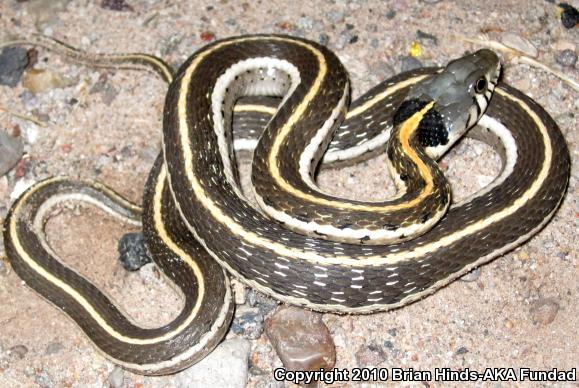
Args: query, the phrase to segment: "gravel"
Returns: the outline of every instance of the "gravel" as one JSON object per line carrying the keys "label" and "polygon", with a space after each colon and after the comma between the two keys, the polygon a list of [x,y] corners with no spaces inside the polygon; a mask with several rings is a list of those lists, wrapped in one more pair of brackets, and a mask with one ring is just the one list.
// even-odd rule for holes
{"label": "gravel", "polygon": [[16,86],[20,80],[25,69],[28,64],[28,60],[27,49],[20,47],[8,47],[3,49],[0,55],[0,84],[12,87]]}

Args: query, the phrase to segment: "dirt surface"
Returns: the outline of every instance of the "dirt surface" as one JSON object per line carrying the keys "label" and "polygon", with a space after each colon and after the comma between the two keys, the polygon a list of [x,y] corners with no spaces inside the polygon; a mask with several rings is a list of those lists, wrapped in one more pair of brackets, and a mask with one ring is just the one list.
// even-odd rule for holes
{"label": "dirt surface", "polygon": [[[484,32],[496,40],[511,34],[527,39],[538,51],[538,60],[579,80],[577,65],[564,67],[556,63],[557,54],[566,48],[578,53],[579,29],[565,30],[558,19],[557,8],[551,1],[391,1],[322,1],[313,6],[311,1],[271,2],[214,2],[157,0],[131,1],[120,11],[103,8],[100,1],[3,1],[0,5],[0,35],[42,32],[86,50],[105,52],[143,52],[159,55],[176,65],[213,39],[248,33],[268,32],[298,35],[325,43],[336,52],[350,72],[354,96],[399,71],[410,61],[407,57],[413,41],[420,43],[422,54],[418,59],[425,65],[439,65],[478,47],[455,39],[458,34],[473,38]],[[538,69],[505,59],[503,79],[535,99],[555,118],[567,140],[574,163],[567,196],[552,222],[527,244],[483,267],[481,276],[473,282],[457,281],[423,301],[392,312],[363,316],[324,316],[337,347],[337,368],[395,367],[431,370],[436,367],[483,369],[487,367],[526,367],[538,369],[568,369],[579,366],[577,235],[578,203],[578,94],[559,79]],[[14,196],[29,184],[49,176],[64,175],[102,181],[139,203],[143,185],[160,145],[161,118],[166,84],[144,72],[92,69],[70,63],[39,48],[36,69],[48,69],[66,78],[68,86],[33,94],[21,85],[0,88],[0,106],[45,122],[42,127],[0,110],[0,130],[21,134],[26,154],[16,169],[0,179],[0,221],[4,218]],[[162,387],[175,385],[172,377],[148,378],[124,372],[115,381],[112,364],[99,354],[74,323],[24,285],[5,261],[0,266],[0,386],[93,386]],[[49,242],[65,261],[107,291],[137,322],[150,327],[167,322],[179,312],[182,301],[152,265],[137,273],[126,273],[117,261],[116,243],[129,228],[89,207],[72,204],[54,213],[48,226]],[[487,147],[474,141],[463,141],[443,161],[458,200],[490,182],[501,166],[498,157]],[[323,187],[337,194],[358,198],[383,198],[394,192],[382,156],[363,164],[338,171],[324,171],[319,179]],[[284,386],[273,381],[272,370],[282,365],[264,335],[253,342],[248,385],[252,387]],[[510,383],[486,383],[490,386],[506,386]],[[536,306],[552,306],[546,313]],[[0,241],[0,257],[5,254]]]}

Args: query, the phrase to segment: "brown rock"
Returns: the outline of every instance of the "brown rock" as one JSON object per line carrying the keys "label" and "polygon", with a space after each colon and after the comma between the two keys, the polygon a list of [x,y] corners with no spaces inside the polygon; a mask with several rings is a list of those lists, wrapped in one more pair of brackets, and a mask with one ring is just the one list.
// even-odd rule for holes
{"label": "brown rock", "polygon": [[73,80],[68,79],[53,71],[42,69],[29,69],[25,75],[22,82],[24,87],[31,91],[33,93],[40,93],[51,89],[68,87],[77,83]]}
{"label": "brown rock", "polygon": [[555,299],[551,298],[546,298],[538,300],[534,303],[530,310],[531,316],[534,323],[539,323],[545,325],[550,324],[554,320],[557,315],[559,309],[559,305]]}
{"label": "brown rock", "polygon": [[335,364],[336,357],[335,346],[329,330],[323,322],[320,314],[294,307],[283,307],[266,321],[266,333],[285,367],[291,370],[308,370],[331,369]]}

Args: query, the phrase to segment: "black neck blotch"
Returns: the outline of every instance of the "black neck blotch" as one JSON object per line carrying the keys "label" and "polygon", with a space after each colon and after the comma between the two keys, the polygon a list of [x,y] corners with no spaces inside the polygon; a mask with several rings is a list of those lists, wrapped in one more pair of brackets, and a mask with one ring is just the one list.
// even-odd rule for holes
{"label": "black neck blotch", "polygon": [[417,99],[410,99],[404,101],[397,110],[393,118],[393,125],[396,126],[407,120],[409,118],[414,114],[419,111],[427,105],[428,101],[421,100]]}
{"label": "black neck blotch", "polygon": [[449,142],[448,135],[448,131],[444,123],[442,115],[435,109],[431,108],[424,116],[422,120],[421,120],[417,129],[418,140],[423,147],[434,147],[440,145],[445,145]]}

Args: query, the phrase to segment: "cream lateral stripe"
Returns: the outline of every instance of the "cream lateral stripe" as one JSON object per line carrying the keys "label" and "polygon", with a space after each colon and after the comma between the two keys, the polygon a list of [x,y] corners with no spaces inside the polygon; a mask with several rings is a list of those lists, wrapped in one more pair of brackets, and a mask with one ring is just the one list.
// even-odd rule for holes
{"label": "cream lateral stripe", "polygon": [[138,364],[125,362],[117,359],[111,356],[107,353],[104,353],[104,356],[112,360],[122,366],[131,370],[137,370],[141,372],[145,372],[158,371],[166,368],[170,368],[186,361],[194,356],[206,346],[207,342],[213,338],[219,328],[223,326],[226,320],[228,310],[232,300],[231,295],[231,289],[228,278],[224,276],[225,282],[225,287],[226,291],[220,313],[210,330],[205,333],[194,346],[187,348],[186,351],[177,355],[173,359],[160,361],[150,364]]}
{"label": "cream lateral stripe", "polygon": [[247,104],[238,104],[234,106],[234,112],[255,112],[268,114],[272,116],[277,112],[277,108],[270,107],[261,105]]}
{"label": "cream lateral stripe", "polygon": [[[173,337],[184,329],[194,318],[200,302],[198,301],[196,306],[192,313],[183,324],[159,337],[147,339],[136,338],[123,335],[110,326],[108,322],[94,309],[90,302],[73,288],[46,270],[27,254],[26,250],[22,246],[17,230],[17,220],[21,211],[22,204],[27,203],[29,198],[38,190],[56,181],[60,180],[60,178],[48,179],[40,183],[22,197],[15,206],[12,215],[10,225],[10,234],[13,240],[14,246],[19,255],[26,264],[38,274],[75,299],[96,322],[101,327],[110,335],[122,342],[137,345],[142,345],[153,344],[167,340]],[[169,239],[169,246],[175,247],[175,244]],[[191,259],[183,259],[191,266]],[[202,277],[200,277],[200,286],[202,283]],[[205,289],[201,286],[200,290]],[[196,274],[200,271],[197,269]]]}
{"label": "cream lateral stripe", "polygon": [[380,102],[387,96],[401,89],[419,82],[424,79],[430,76],[432,76],[428,74],[416,76],[403,82],[400,82],[386,89],[382,92],[378,94],[364,103],[357,107],[347,113],[346,118],[348,118],[364,113],[368,109],[376,104]]}
{"label": "cream lateral stripe", "polygon": [[[232,160],[228,157],[230,145],[226,139],[225,118],[222,112],[226,92],[236,78],[241,74],[260,68],[275,69],[274,71],[280,71],[288,75],[291,80],[290,91],[293,91],[297,85],[301,82],[299,72],[297,68],[286,60],[266,56],[264,57],[256,57],[241,60],[229,66],[217,79],[210,96],[211,106],[213,120],[214,132],[218,140],[218,147],[224,167],[224,173],[226,179],[239,197],[244,196],[235,181],[232,165]],[[282,92],[274,87],[269,90],[270,93],[280,94]]]}
{"label": "cream lateral stripe", "polygon": [[349,85],[346,83],[341,97],[339,101],[333,109],[330,115],[312,138],[306,147],[302,151],[298,158],[299,172],[301,179],[310,189],[322,194],[323,192],[315,182],[313,176],[309,174],[312,167],[311,162],[314,158],[316,153],[320,148],[323,141],[334,126],[337,118],[347,110],[347,99],[349,95]]}
{"label": "cream lateral stripe", "polygon": [[[309,92],[284,126],[276,138],[268,155],[269,170],[276,183],[284,190],[298,197],[313,203],[340,209],[345,209],[367,211],[378,211],[389,212],[401,209],[406,209],[414,206],[421,201],[432,192],[432,177],[429,171],[408,144],[408,139],[411,134],[416,128],[423,116],[434,104],[433,101],[419,112],[415,113],[412,118],[403,123],[403,127],[400,132],[401,141],[406,144],[405,149],[409,151],[412,159],[419,167],[421,174],[427,183],[419,196],[410,201],[400,203],[400,204],[375,205],[369,204],[358,204],[346,202],[342,199],[332,200],[306,193],[298,189],[285,180],[281,175],[277,161],[278,155],[283,141],[289,134],[293,126],[299,121],[309,102],[318,91],[320,87],[322,77],[326,71],[326,65],[322,54],[318,52],[317,56],[320,62],[321,71]],[[398,88],[400,84],[397,84],[394,88]],[[313,47],[310,50],[314,51]]]}
{"label": "cream lateral stripe", "polygon": [[174,333],[179,333],[189,325],[196,316],[203,302],[205,294],[205,287],[203,274],[195,260],[193,259],[174,242],[166,231],[162,218],[162,203],[161,199],[164,182],[167,177],[166,165],[164,164],[158,177],[158,181],[155,188],[154,201],[154,219],[155,227],[160,237],[169,248],[173,252],[185,263],[191,268],[198,282],[198,296],[195,305],[187,319],[179,326],[175,328]]}
{"label": "cream lateral stripe", "polygon": [[[104,192],[108,193],[109,196],[114,197],[116,202],[122,203],[124,207],[132,209],[132,211],[141,215],[142,211],[142,208],[128,200],[106,186],[97,182],[92,182],[92,185],[96,187],[100,190]],[[138,221],[140,225],[141,223],[140,218]],[[56,179],[62,179],[57,177]]]}
{"label": "cream lateral stripe", "polygon": [[[403,82],[398,83],[388,88],[383,91],[354,109],[347,112],[345,118],[347,119],[361,114],[376,104],[380,103],[383,99],[401,89],[419,82],[424,79],[430,76],[430,74],[416,76]],[[234,106],[234,111],[238,112],[253,111],[273,115],[277,112],[277,108],[270,107],[256,104],[239,104]]]}
{"label": "cream lateral stripe", "polygon": [[[433,242],[411,251],[401,252],[385,256],[370,256],[359,259],[353,259],[349,256],[339,255],[331,257],[325,256],[311,252],[289,249],[282,244],[266,239],[255,233],[246,230],[232,218],[223,213],[219,206],[209,198],[193,173],[193,160],[188,135],[186,102],[190,81],[195,68],[201,58],[197,58],[186,71],[181,81],[178,105],[179,128],[181,143],[186,170],[186,175],[194,192],[205,208],[209,210],[214,218],[221,223],[234,234],[254,245],[269,250],[289,259],[299,259],[318,264],[331,264],[353,266],[395,264],[401,261],[422,257],[444,246],[448,246],[463,237],[481,230],[498,221],[512,214],[524,205],[529,198],[533,197],[540,188],[549,170],[551,162],[551,146],[547,131],[543,123],[535,113],[522,100],[510,95],[499,88],[495,89],[496,92],[511,100],[523,108],[537,124],[543,138],[544,146],[544,162],[538,177],[524,194],[510,206],[486,219],[448,236],[437,242]],[[425,76],[417,76],[397,85],[391,89],[409,86],[422,80]],[[217,49],[226,43],[232,42],[225,42],[213,48]]]}
{"label": "cream lateral stripe", "polygon": [[[419,227],[428,228],[434,226],[446,211],[448,206],[438,210],[428,221],[422,224],[413,224],[408,226],[400,227],[395,231],[391,231],[386,229],[372,230],[361,228],[337,228],[330,225],[321,225],[314,222],[303,222],[274,207],[268,206],[260,195],[255,192],[255,197],[260,207],[273,218],[287,225],[298,226],[302,230],[336,236],[340,238],[353,240],[368,237],[373,240],[382,242],[393,241],[398,241],[401,234],[405,235],[414,234]],[[434,190],[434,184],[430,169],[426,165],[420,158],[416,152],[410,145],[410,138],[426,112],[430,110],[435,102],[431,102],[404,122],[397,133],[405,154],[412,160],[419,170],[425,182],[425,184],[419,195],[412,199],[403,203],[409,206],[413,206],[421,201]],[[302,159],[309,160],[309,155],[308,157]],[[392,174],[395,178],[398,174]],[[313,180],[309,182],[313,185]],[[387,207],[386,205],[379,208]]]}
{"label": "cream lateral stripe", "polygon": [[[102,201],[95,199],[93,196],[82,193],[76,192],[75,193],[61,194],[56,194],[51,196],[42,203],[37,212],[37,215],[34,220],[34,231],[37,235],[41,235],[45,221],[44,219],[40,220],[47,211],[44,209],[52,209],[57,205],[64,202],[73,201],[83,202],[94,206],[125,223],[140,227],[142,226],[141,220],[128,215],[122,214],[112,207]],[[40,239],[44,246],[46,239]],[[51,251],[49,247],[45,246],[46,251]]]}

